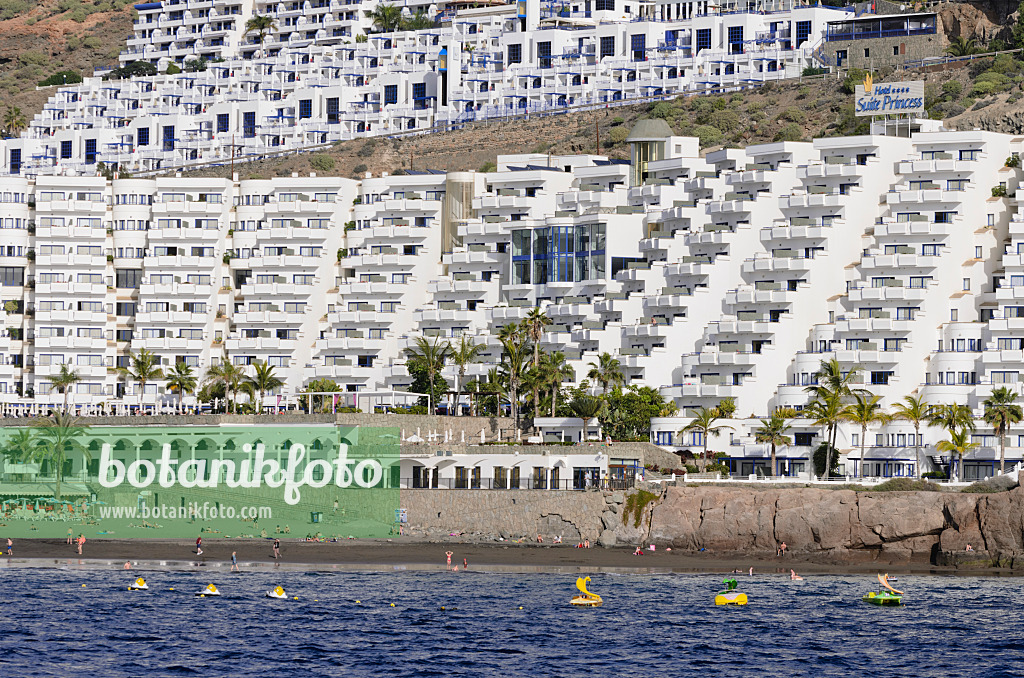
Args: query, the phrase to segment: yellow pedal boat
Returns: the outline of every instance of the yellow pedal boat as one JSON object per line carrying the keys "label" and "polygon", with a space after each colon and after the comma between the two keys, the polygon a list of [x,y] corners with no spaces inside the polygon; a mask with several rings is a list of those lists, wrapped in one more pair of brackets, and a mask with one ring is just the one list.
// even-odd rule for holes
{"label": "yellow pedal boat", "polygon": [[571,599],[572,606],[589,607],[597,607],[602,605],[603,601],[600,595],[589,592],[587,588],[587,583],[591,581],[590,577],[577,578],[576,584],[580,594]]}
{"label": "yellow pedal boat", "polygon": [[715,605],[747,605],[748,599],[746,594],[736,591],[737,583],[735,579],[730,578],[723,581],[727,588],[716,595],[715,600]]}

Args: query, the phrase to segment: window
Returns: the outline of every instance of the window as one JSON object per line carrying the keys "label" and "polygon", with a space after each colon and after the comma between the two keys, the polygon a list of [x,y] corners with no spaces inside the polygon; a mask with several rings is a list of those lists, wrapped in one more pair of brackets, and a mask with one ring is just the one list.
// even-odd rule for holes
{"label": "window", "polygon": [[383,103],[384,105],[393,104],[397,104],[398,98],[398,85],[384,85],[384,94]]}
{"label": "window", "polygon": [[24,268],[20,267],[0,267],[0,286],[15,286],[19,287],[24,285]]}
{"label": "window", "polygon": [[947,181],[947,191],[964,191],[968,187],[969,181],[965,179],[952,179]]}
{"label": "window", "polygon": [[310,274],[297,274],[293,276],[293,283],[296,285],[314,285],[314,275]]}
{"label": "window", "polygon": [[808,40],[812,29],[812,21],[796,21],[796,39],[795,46],[799,47]]}
{"label": "window", "polygon": [[744,36],[743,26],[730,26],[728,29],[729,54],[736,54],[743,53],[743,34]]}
{"label": "window", "polygon": [[9,157],[9,173],[13,175],[20,174],[21,159],[22,155],[21,149],[11,149]]}
{"label": "window", "polygon": [[953,219],[958,212],[935,212],[935,223],[946,223],[948,224],[953,223]]}
{"label": "window", "polygon": [[610,57],[615,55],[615,36],[604,36],[600,38],[600,57]]}
{"label": "window", "polygon": [[543,69],[548,69],[552,67],[551,52],[551,41],[546,41],[537,43],[537,56],[538,54],[539,67]]}
{"label": "window", "polygon": [[873,385],[888,385],[890,378],[895,374],[891,371],[872,371],[870,374],[870,383]]}
{"label": "window", "polygon": [[304,100],[300,100],[298,108],[299,114],[299,119],[307,119],[312,117],[312,99],[306,99]]}
{"label": "window", "polygon": [[228,132],[229,130],[230,119],[229,114],[225,113],[217,114],[217,132],[220,133]]}
{"label": "window", "polygon": [[85,142],[85,164],[96,164],[96,147],[97,149],[96,139],[87,139]]}
{"label": "window", "polygon": [[870,49],[868,48],[864,48],[864,58],[870,58]]}
{"label": "window", "polygon": [[168,125],[163,127],[163,140],[162,147],[164,151],[173,151],[175,147],[175,126]]}
{"label": "window", "polygon": [[133,302],[118,302],[115,307],[116,315],[119,316],[132,317],[136,315],[137,304]]}
{"label": "window", "polygon": [[508,62],[509,64],[522,62],[522,46],[518,44],[513,44],[508,46]]}
{"label": "window", "polygon": [[635,34],[631,36],[631,43],[632,61],[646,61],[646,34]]}
{"label": "window", "polygon": [[965,291],[969,291],[971,288],[970,282],[971,284],[970,278],[964,278],[962,282],[962,289]]}
{"label": "window", "polygon": [[256,135],[256,114],[254,110],[249,112],[243,112],[243,137],[248,138],[254,138]]}
{"label": "window", "polygon": [[72,158],[73,150],[73,141],[62,141],[61,146],[60,157],[63,159],[67,159]]}
{"label": "window", "polygon": [[124,289],[138,289],[141,284],[143,272],[141,269],[118,269],[115,271],[116,287]]}
{"label": "window", "polygon": [[595,0],[595,11],[615,11],[615,0]]}
{"label": "window", "polygon": [[696,32],[696,45],[694,55],[699,54],[702,50],[711,48],[711,29],[698,29]]}
{"label": "window", "polygon": [[335,97],[326,99],[326,106],[327,122],[330,124],[335,124],[340,121],[339,114],[339,98]]}

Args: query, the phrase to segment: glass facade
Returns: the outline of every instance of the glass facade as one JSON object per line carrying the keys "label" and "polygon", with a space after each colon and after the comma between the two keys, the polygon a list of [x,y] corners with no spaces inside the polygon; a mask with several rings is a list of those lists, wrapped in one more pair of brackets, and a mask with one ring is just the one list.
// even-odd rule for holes
{"label": "glass facade", "polygon": [[585,225],[573,225],[515,230],[512,235],[513,284],[543,284],[555,282],[575,282],[605,279],[605,255],[606,228],[604,224]]}

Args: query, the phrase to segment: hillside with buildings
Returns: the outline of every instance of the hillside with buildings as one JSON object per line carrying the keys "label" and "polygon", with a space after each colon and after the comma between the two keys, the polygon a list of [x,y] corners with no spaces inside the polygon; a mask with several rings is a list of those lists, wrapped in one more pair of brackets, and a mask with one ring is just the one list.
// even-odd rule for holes
{"label": "hillside with buildings", "polygon": [[[35,414],[64,402],[84,414],[172,411],[177,408],[326,409],[418,406],[505,411],[546,435],[586,438],[585,424],[560,421],[568,413],[590,420],[591,391],[645,400],[661,416],[629,431],[671,449],[692,451],[708,444],[701,430],[681,431],[694,414],[731,413],[728,464],[739,474],[765,467],[769,454],[754,417],[803,409],[823,363],[875,395],[886,409],[912,395],[981,412],[993,391],[1019,382],[1024,360],[1016,287],[1024,289],[1018,189],[1022,143],[1014,128],[999,132],[1021,96],[1024,63],[1011,54],[937,63],[946,45],[938,13],[872,14],[872,7],[838,8],[771,0],[709,12],[704,3],[614,2],[560,6],[537,2],[437,9],[434,29],[365,32],[382,19],[333,3],[235,5],[227,0],[170,0],[142,4],[117,68],[57,90],[19,136],[1,141],[0,222],[7,233],[0,256],[5,332],[0,339],[0,411]],[[942,435],[897,420],[869,428],[837,423],[831,440],[843,468],[898,475],[949,468],[949,460],[927,459],[916,448]],[[907,75],[924,80],[920,97],[901,100],[920,117],[888,120],[854,115],[854,93],[868,66],[886,93]],[[822,426],[795,415],[781,471],[803,473]],[[995,436],[982,432],[965,475],[987,475],[996,465]],[[262,11],[276,23],[255,34],[245,25]],[[134,77],[124,68],[161,72]],[[261,374],[262,387],[240,388]]]}

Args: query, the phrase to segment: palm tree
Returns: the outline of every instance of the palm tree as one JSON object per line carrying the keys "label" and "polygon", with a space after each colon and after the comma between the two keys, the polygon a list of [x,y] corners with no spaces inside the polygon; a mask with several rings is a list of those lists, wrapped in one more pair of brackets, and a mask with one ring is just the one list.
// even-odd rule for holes
{"label": "palm tree", "polygon": [[178,362],[167,376],[166,382],[168,390],[178,394],[178,407],[179,413],[182,409],[183,396],[194,392],[198,381],[194,375],[192,367],[183,362]]}
{"label": "palm tree", "polygon": [[863,477],[863,469],[865,456],[867,428],[872,424],[878,423],[883,424],[892,421],[892,416],[886,413],[880,404],[881,396],[875,395],[867,395],[860,393],[854,393],[855,402],[847,406],[841,415],[842,419],[860,425],[861,432],[860,437],[861,452],[860,457],[860,476]]}
{"label": "palm tree", "polygon": [[[822,444],[826,446],[826,456],[823,476],[828,477],[832,464],[831,454],[834,449],[832,441],[833,433],[841,420],[845,407],[842,400],[837,397],[829,397],[825,399],[818,399],[810,401],[803,411],[804,415],[813,420],[814,425],[822,428],[824,433],[824,440]],[[813,452],[810,461],[810,474],[814,474],[814,457]]]}
{"label": "palm tree", "polygon": [[26,128],[27,121],[20,108],[16,106],[11,106],[6,112],[4,118],[4,125],[9,136],[13,137],[17,137],[18,133]]}
{"label": "palm tree", "polygon": [[951,41],[949,46],[946,48],[945,53],[950,56],[957,57],[969,56],[978,53],[979,49],[976,43],[976,39],[972,37],[966,39],[962,36],[958,36]]}
{"label": "palm tree", "polygon": [[[55,469],[55,476],[56,480],[54,498],[61,500],[61,486],[67,452],[75,446],[74,439],[80,435],[83,428],[80,424],[80,420],[66,412],[59,411],[40,421],[36,425],[39,429],[39,439],[41,443],[34,448],[31,458],[36,461],[48,461]],[[90,458],[88,451],[83,449],[86,459]]]}
{"label": "palm tree", "polygon": [[246,22],[245,27],[244,34],[256,33],[260,48],[261,56],[262,54],[266,35],[277,28],[276,24],[271,16],[265,16],[255,15]]}
{"label": "palm tree", "polygon": [[716,425],[717,421],[721,418],[717,408],[709,408],[701,407],[690,422],[679,431],[680,436],[691,431],[699,431],[702,435],[701,473],[706,468],[707,462],[706,458],[708,441],[709,437],[716,437],[720,436],[723,429],[732,429],[733,427],[726,425]]}
{"label": "palm tree", "polygon": [[519,414],[519,401],[522,384],[528,370],[529,342],[522,331],[509,332],[505,338],[500,338],[503,348],[503,361],[500,372],[508,388],[509,398],[516,430],[520,429]]}
{"label": "palm tree", "polygon": [[575,375],[573,368],[567,364],[565,354],[560,351],[544,354],[541,363],[541,370],[548,388],[551,394],[551,417],[556,417],[557,401],[562,382],[573,379]]}
{"label": "palm tree", "polygon": [[425,30],[433,28],[438,24],[422,10],[412,16],[401,20],[401,29],[409,31],[421,30]]}
{"label": "palm tree", "polygon": [[789,411],[782,409],[776,409],[768,419],[761,419],[761,426],[755,432],[755,442],[771,445],[771,476],[778,476],[776,452],[778,446],[790,445],[793,439],[785,434],[792,428],[787,422]]}
{"label": "palm tree", "polygon": [[605,404],[603,400],[595,396],[584,394],[577,394],[570,403],[570,408],[574,415],[582,419],[583,423],[583,438],[582,442],[587,442],[588,438],[588,429],[589,421],[600,414]]}
{"label": "palm tree", "polygon": [[207,384],[219,384],[223,386],[226,394],[229,398],[229,411],[237,411],[237,406],[235,402],[238,393],[247,378],[243,370],[226,359],[213,366],[207,371],[206,380]]}
{"label": "palm tree", "polygon": [[857,364],[844,373],[839,360],[834,357],[828,361],[822,360],[815,375],[817,383],[805,388],[805,392],[810,393],[814,399],[808,406],[810,416],[816,420],[815,424],[822,427],[825,433],[826,454],[825,477],[830,474],[832,455],[835,449],[839,421],[841,420],[844,403],[856,393],[868,393],[864,389],[852,388],[861,369]]}
{"label": "palm tree", "polygon": [[396,31],[401,27],[403,19],[401,8],[394,5],[381,3],[374,10],[366,11],[366,15],[379,30],[381,33],[388,33]]}
{"label": "palm tree", "polygon": [[[545,326],[551,324],[551,320],[546,315],[538,306],[530,311],[528,315],[523,319],[522,324],[525,330],[527,336],[533,345],[533,365],[534,370],[539,370],[540,362],[540,341],[543,335]],[[534,417],[539,410],[539,388],[533,391],[534,407]]]}
{"label": "palm tree", "polygon": [[921,396],[908,395],[903,398],[903,402],[894,405],[894,414],[895,418],[908,421],[913,423],[915,434],[915,459],[918,477],[921,477],[920,441],[920,426],[922,421],[927,421],[931,418],[932,408]]}
{"label": "palm tree", "polygon": [[602,385],[603,390],[606,394],[610,385],[621,385],[625,382],[621,370],[620,361],[609,354],[605,352],[598,357],[597,363],[591,362],[589,364],[591,368],[588,373],[587,377]]}
{"label": "palm tree", "polygon": [[[975,424],[969,406],[954,403],[935,406],[932,410],[928,425],[943,428],[949,433],[951,440],[955,442],[960,439],[955,437],[962,434],[963,440],[967,440],[967,434],[975,430]],[[956,467],[956,474],[954,474],[954,465],[951,457],[949,478],[952,479],[960,473],[960,466]],[[936,446],[942,451],[955,451],[948,445],[944,447]],[[962,453],[973,448],[966,448],[959,451],[960,460],[962,464]]]}
{"label": "palm tree", "polygon": [[274,367],[263,361],[257,361],[254,365],[255,373],[251,381],[252,386],[258,394],[258,399],[256,413],[262,413],[263,407],[263,402],[265,394],[283,386],[285,382],[274,374]]}
{"label": "palm tree", "polygon": [[993,427],[995,433],[999,436],[1000,452],[1000,473],[1005,473],[1005,449],[1006,433],[1010,426],[1020,422],[1024,416],[1021,406],[1015,402],[1019,395],[1004,385],[993,390],[989,398],[984,401],[984,420]]}
{"label": "palm tree", "polygon": [[[958,458],[957,469],[962,468],[964,454],[977,447],[977,443],[971,442],[969,438],[972,429],[965,427],[949,430],[950,439],[941,441],[936,445],[936,449],[940,451],[952,453],[956,453]],[[954,477],[951,472],[950,479]],[[952,467],[952,458],[951,460],[951,469]]]}
{"label": "palm tree", "polygon": [[434,390],[434,380],[436,374],[442,371],[449,356],[451,347],[447,342],[442,342],[439,337],[435,337],[433,342],[428,341],[425,337],[421,336],[415,339],[415,346],[406,348],[406,354],[411,367],[421,366],[428,374],[429,390],[427,396],[427,406],[429,415],[434,413],[432,398]]}
{"label": "palm tree", "polygon": [[137,381],[140,387],[140,407],[145,391],[145,387],[148,382],[163,378],[164,374],[159,366],[161,358],[144,348],[134,355],[129,355],[131,366],[127,368],[118,368],[119,373],[127,379]]}
{"label": "palm tree", "polygon": [[336,393],[341,391],[340,386],[332,380],[327,378],[311,381],[306,387],[303,392],[308,394],[307,402],[309,413],[331,413],[334,407],[333,396],[330,401],[324,394],[329,393]]}
{"label": "palm tree", "polygon": [[486,347],[482,344],[477,344],[467,337],[466,335],[462,335],[458,343],[454,345],[449,344],[449,349],[451,362],[458,368],[457,373],[455,401],[455,409],[457,415],[467,365],[477,361],[481,353]]}
{"label": "palm tree", "polygon": [[51,385],[64,395],[63,411],[68,411],[68,395],[71,387],[81,379],[79,375],[76,371],[69,367],[69,363],[62,363],[58,374],[51,378]]}

